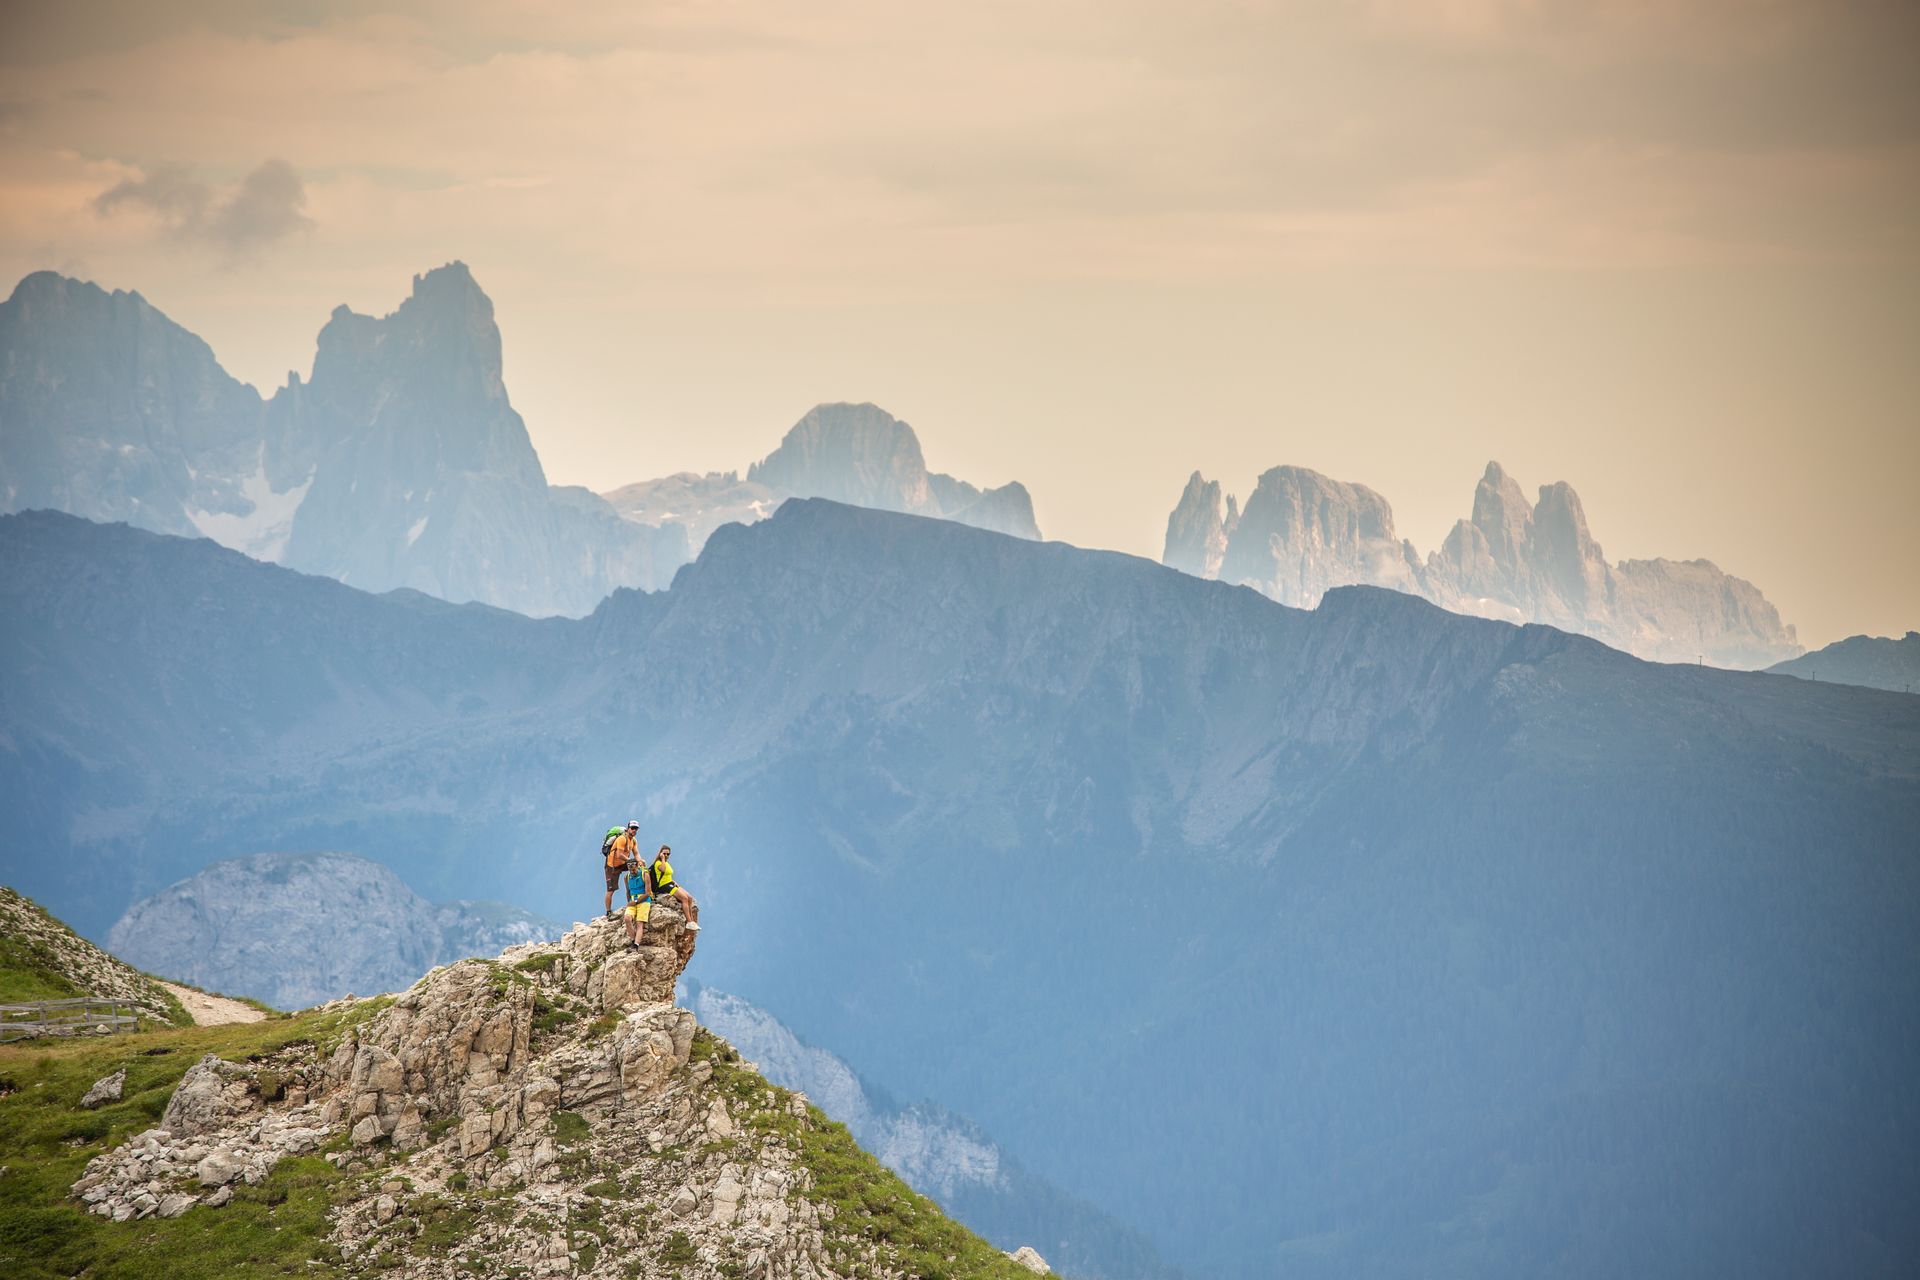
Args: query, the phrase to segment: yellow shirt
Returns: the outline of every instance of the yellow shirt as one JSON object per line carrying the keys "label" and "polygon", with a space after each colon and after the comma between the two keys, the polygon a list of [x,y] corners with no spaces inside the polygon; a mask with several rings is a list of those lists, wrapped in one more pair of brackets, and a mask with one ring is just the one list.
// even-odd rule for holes
{"label": "yellow shirt", "polygon": [[675,888],[673,872],[670,864],[666,858],[660,857],[653,862],[652,869],[655,891],[662,895],[668,894]]}

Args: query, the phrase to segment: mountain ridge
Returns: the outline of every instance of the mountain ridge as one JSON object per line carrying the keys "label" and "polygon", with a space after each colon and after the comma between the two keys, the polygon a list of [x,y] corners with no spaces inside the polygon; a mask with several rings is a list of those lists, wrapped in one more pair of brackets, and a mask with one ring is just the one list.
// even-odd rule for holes
{"label": "mountain ridge", "polygon": [[[600,903],[587,852],[612,813],[638,815],[712,914],[701,978],[755,1002],[887,1087],[973,1117],[1036,1174],[1148,1233],[1196,1274],[1263,1276],[1277,1255],[1302,1274],[1615,1275],[1631,1261],[1618,1224],[1670,1245],[1668,1273],[1795,1274],[1833,1264],[1891,1274],[1920,1103],[1903,1081],[1920,1078],[1920,1044],[1885,1013],[1920,999],[1911,915],[1920,905],[1909,835],[1920,816],[1920,709],[1898,694],[1640,660],[1564,631],[1463,617],[1381,588],[1330,590],[1312,613],[1137,559],[816,500],[792,500],[767,522],[722,527],[667,592],[615,592],[586,620],[537,622],[254,571],[220,593],[239,661],[198,708],[254,738],[183,772],[152,689],[171,689],[200,596],[168,585],[228,563],[215,549],[50,517],[0,519],[4,656],[53,700],[22,717],[26,688],[1,690],[18,750],[0,758],[0,788],[40,881],[74,876],[61,901],[96,900],[103,839],[132,876],[186,867],[218,841],[360,848],[436,895],[515,884],[550,915]],[[140,614],[157,642],[116,653],[123,686],[92,688],[98,602],[151,580]],[[331,677],[263,729],[253,699],[324,654]],[[1659,1171],[1660,1195],[1617,1180],[1620,1164]]]}
{"label": "mountain ridge", "polygon": [[1610,563],[1590,532],[1579,495],[1565,481],[1542,486],[1534,503],[1498,462],[1490,462],[1475,489],[1472,518],[1457,521],[1438,548],[1422,559],[1411,542],[1395,535],[1390,504],[1375,491],[1290,465],[1263,472],[1243,512],[1228,494],[1224,516],[1220,486],[1194,471],[1168,522],[1162,562],[1198,574],[1253,586],[1280,602],[1309,607],[1331,586],[1364,583],[1421,595],[1454,612],[1518,622],[1540,622],[1590,636],[1656,662],[1706,660],[1736,668],[1760,668],[1802,652],[1792,626],[1784,624],[1759,589],[1706,560],[1643,559]]}
{"label": "mountain ridge", "polygon": [[602,495],[627,519],[652,526],[685,526],[694,556],[719,524],[762,520],[789,497],[822,498],[877,509],[945,518],[976,527],[1039,541],[1030,493],[1016,480],[989,491],[927,468],[919,438],[910,425],[869,402],[830,402],[814,406],[794,424],[771,454],[749,465],[745,481],[735,472],[685,473],[627,485]]}

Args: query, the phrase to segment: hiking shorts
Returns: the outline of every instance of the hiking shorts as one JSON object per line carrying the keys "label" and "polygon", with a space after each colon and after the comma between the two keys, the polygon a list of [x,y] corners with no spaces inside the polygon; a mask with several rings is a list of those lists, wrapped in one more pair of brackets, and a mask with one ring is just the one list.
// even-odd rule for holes
{"label": "hiking shorts", "polygon": [[644,902],[633,903],[626,907],[625,914],[630,918],[634,919],[643,924],[649,920],[652,903]]}
{"label": "hiking shorts", "polygon": [[611,892],[619,887],[620,876],[627,870],[625,863],[618,865],[607,865],[606,870],[606,890]]}

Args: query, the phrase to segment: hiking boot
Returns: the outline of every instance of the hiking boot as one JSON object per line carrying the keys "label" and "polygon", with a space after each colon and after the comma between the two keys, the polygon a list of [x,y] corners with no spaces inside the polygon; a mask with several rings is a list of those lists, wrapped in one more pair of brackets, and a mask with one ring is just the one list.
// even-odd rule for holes
{"label": "hiking boot", "polygon": [[618,920],[620,912],[616,909],[606,911],[605,919],[610,920]]}
{"label": "hiking boot", "polygon": [[689,922],[686,927],[688,931],[699,931],[701,927],[699,923],[695,922]]}

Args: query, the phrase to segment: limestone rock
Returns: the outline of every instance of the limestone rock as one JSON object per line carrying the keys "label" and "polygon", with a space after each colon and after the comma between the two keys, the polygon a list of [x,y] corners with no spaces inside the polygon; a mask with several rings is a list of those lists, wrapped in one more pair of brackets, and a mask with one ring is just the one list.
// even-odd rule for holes
{"label": "limestone rock", "polygon": [[161,1199],[156,1210],[158,1216],[164,1218],[177,1217],[184,1213],[197,1202],[196,1197],[182,1193],[172,1193]]}
{"label": "limestone rock", "polygon": [[216,1133],[230,1126],[232,1121],[256,1109],[259,1102],[254,1076],[244,1069],[209,1054],[188,1071],[164,1111],[160,1127],[181,1138]]}
{"label": "limestone rock", "polygon": [[1231,496],[1222,517],[1219,486],[1194,473],[1169,519],[1163,563],[1197,575],[1248,585],[1285,604],[1311,609],[1332,587],[1377,585],[1423,596],[1449,610],[1519,623],[1541,623],[1588,635],[1648,659],[1761,667],[1801,651],[1794,634],[1756,587],[1703,560],[1680,562],[1661,559],[1610,564],[1591,533],[1578,494],[1564,482],[1541,487],[1537,503],[1529,502],[1518,483],[1496,462],[1490,463],[1475,490],[1471,519],[1458,521],[1438,550],[1423,559],[1394,532],[1391,508],[1377,492],[1296,467],[1278,467],[1263,474],[1243,513],[1236,516]]}
{"label": "limestone rock", "polygon": [[120,1101],[123,1095],[126,1073],[123,1068],[97,1081],[81,1099],[80,1105],[87,1109],[96,1109],[101,1106]]}
{"label": "limestone rock", "polygon": [[1218,576],[1229,538],[1238,523],[1238,512],[1234,497],[1227,496],[1223,513],[1221,485],[1216,481],[1208,481],[1196,470],[1190,478],[1178,504],[1168,518],[1162,563],[1193,575],[1211,578]]}
{"label": "limestone rock", "polygon": [[245,1162],[232,1152],[221,1149],[210,1154],[200,1161],[196,1169],[196,1175],[203,1186],[223,1186],[240,1177],[245,1171]]}
{"label": "limestone rock", "polygon": [[952,476],[929,471],[913,427],[872,404],[817,404],[789,429],[777,449],[750,467],[745,481],[736,472],[684,473],[628,485],[602,496],[625,518],[645,525],[685,528],[691,554],[697,554],[716,527],[729,522],[750,523],[767,517],[789,497],[818,497],[886,510],[938,517],[1022,538],[1040,538],[1029,491],[1017,481],[986,490]]}
{"label": "limestone rock", "polygon": [[1044,1275],[1051,1270],[1042,1256],[1030,1246],[1024,1245],[1009,1255],[1013,1260],[1034,1273]]}
{"label": "limestone rock", "polygon": [[[264,1182],[277,1161],[345,1133],[356,1147],[326,1155],[346,1175],[329,1222],[346,1272],[374,1271],[424,1280],[468,1273],[665,1279],[680,1272],[816,1280],[855,1272],[899,1279],[906,1274],[885,1246],[833,1225],[831,1211],[807,1198],[813,1182],[791,1136],[820,1122],[799,1100],[745,1076],[737,1052],[715,1041],[695,1065],[696,1020],[667,999],[694,939],[674,910],[664,910],[644,955],[625,950],[619,926],[609,920],[578,926],[558,942],[511,948],[496,961],[469,960],[434,970],[384,1008],[367,1008],[325,1052],[303,1041],[246,1066],[210,1056],[190,1067],[166,1109],[167,1122],[93,1158],[71,1190],[89,1212],[118,1222],[227,1205],[236,1185]],[[467,1219],[463,1231],[425,1247],[406,1221],[413,1212],[444,1214],[451,1208]],[[617,1195],[622,1202],[660,1206],[661,1213],[619,1214],[589,1206]],[[659,1261],[669,1226],[692,1260]],[[269,1072],[284,1085],[264,1099],[256,1081]],[[612,1021],[601,1015],[604,1000],[630,1007]],[[191,1176],[210,1191],[199,1199],[177,1180]]]}
{"label": "limestone rock", "polygon": [[1391,509],[1383,497],[1364,486],[1340,482],[1299,467],[1277,467],[1262,475],[1223,551],[1218,575],[1225,581],[1248,584],[1284,604],[1311,609],[1329,588],[1362,582],[1416,592],[1420,585],[1420,567],[1411,547],[1396,538]]}
{"label": "limestone rock", "polygon": [[554,936],[558,927],[541,917],[500,904],[468,901],[435,905],[417,895],[389,869],[369,859],[342,853],[269,853],[222,860],[130,906],[109,933],[109,948],[140,966],[215,990],[242,991],[285,1009],[303,1008],[351,991],[371,993],[404,989],[428,969],[466,956],[495,954],[513,944]]}

